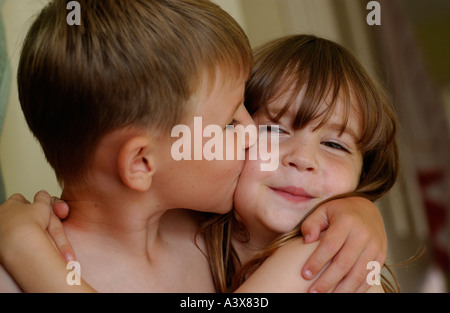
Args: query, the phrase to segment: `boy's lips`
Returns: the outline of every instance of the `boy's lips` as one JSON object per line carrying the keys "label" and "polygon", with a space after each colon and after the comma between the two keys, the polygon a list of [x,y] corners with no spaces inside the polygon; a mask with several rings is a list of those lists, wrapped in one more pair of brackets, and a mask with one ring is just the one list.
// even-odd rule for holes
{"label": "boy's lips", "polygon": [[287,186],[285,187],[269,187],[270,189],[280,196],[284,198],[289,201],[297,203],[301,202],[305,202],[314,199],[315,197],[306,192],[304,189],[297,187],[291,186]]}

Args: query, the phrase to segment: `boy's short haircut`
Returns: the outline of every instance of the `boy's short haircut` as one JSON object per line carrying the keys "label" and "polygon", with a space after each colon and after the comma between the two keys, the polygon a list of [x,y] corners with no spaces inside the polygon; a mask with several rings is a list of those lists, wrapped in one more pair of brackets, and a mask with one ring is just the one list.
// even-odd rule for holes
{"label": "boy's short haircut", "polygon": [[236,21],[218,6],[206,0],[80,0],[81,25],[68,25],[66,19],[68,13],[66,0],[54,0],[45,6],[33,23],[25,39],[18,69],[18,83],[20,103],[29,127],[42,146],[48,162],[53,167],[60,182],[75,181],[83,176],[96,145],[102,136],[118,128],[133,126],[164,132],[181,122],[194,109],[189,101],[205,80],[211,82],[219,66],[233,81],[240,77],[247,79],[250,73],[252,53],[247,37]]}

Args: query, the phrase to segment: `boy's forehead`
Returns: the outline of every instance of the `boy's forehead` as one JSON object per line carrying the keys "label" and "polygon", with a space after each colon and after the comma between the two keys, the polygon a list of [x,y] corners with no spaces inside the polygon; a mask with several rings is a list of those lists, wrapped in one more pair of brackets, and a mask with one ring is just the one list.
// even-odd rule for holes
{"label": "boy's forehead", "polygon": [[244,99],[246,78],[244,73],[237,74],[229,71],[223,71],[222,69],[218,68],[215,73],[211,73],[203,75],[203,78],[198,87],[198,91],[192,95],[190,102],[192,103],[194,112],[197,116],[203,113],[212,112],[219,115],[228,114],[229,112],[233,112],[242,104]]}
{"label": "boy's forehead", "polygon": [[246,78],[244,72],[236,73],[232,71],[223,71],[219,66],[214,73],[204,74],[202,79],[198,87],[197,92],[195,97],[199,100],[204,100],[211,97],[216,97],[220,95],[225,96],[223,95],[235,96],[243,98],[245,92],[245,88]]}

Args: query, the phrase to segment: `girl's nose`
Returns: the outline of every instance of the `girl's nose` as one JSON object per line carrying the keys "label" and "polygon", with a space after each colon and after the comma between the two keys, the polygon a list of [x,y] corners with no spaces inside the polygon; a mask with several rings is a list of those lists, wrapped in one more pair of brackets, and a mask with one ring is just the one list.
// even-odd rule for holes
{"label": "girl's nose", "polygon": [[282,157],[282,164],[287,167],[292,167],[299,171],[316,172],[318,168],[317,155],[313,145],[312,145],[310,140],[304,136],[294,136],[294,137],[289,139],[290,142],[286,142],[284,145],[283,150],[286,149],[284,154],[281,149],[281,151],[284,155]]}

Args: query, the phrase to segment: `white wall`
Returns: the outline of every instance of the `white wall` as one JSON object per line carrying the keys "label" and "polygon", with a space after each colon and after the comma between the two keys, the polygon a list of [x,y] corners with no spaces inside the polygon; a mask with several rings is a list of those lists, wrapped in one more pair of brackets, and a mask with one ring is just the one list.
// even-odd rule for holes
{"label": "white wall", "polygon": [[21,43],[25,35],[32,17],[47,2],[43,0],[38,1],[34,0],[6,0],[2,7],[1,13],[3,18],[7,43],[7,48],[11,66],[12,76],[10,99],[5,118],[3,131],[0,138],[0,164],[2,168],[6,192],[7,197],[14,193],[19,192],[25,195],[28,199],[32,199],[35,193],[44,188],[54,195],[59,195],[60,189],[56,181],[53,171],[46,161],[39,145],[28,129],[22,113],[18,99],[16,78],[18,61],[19,60]]}
{"label": "white wall", "polygon": [[223,9],[229,13],[241,26],[245,31],[246,28],[245,20],[244,18],[242,8],[242,1],[240,0],[213,0],[211,1],[217,4]]}

